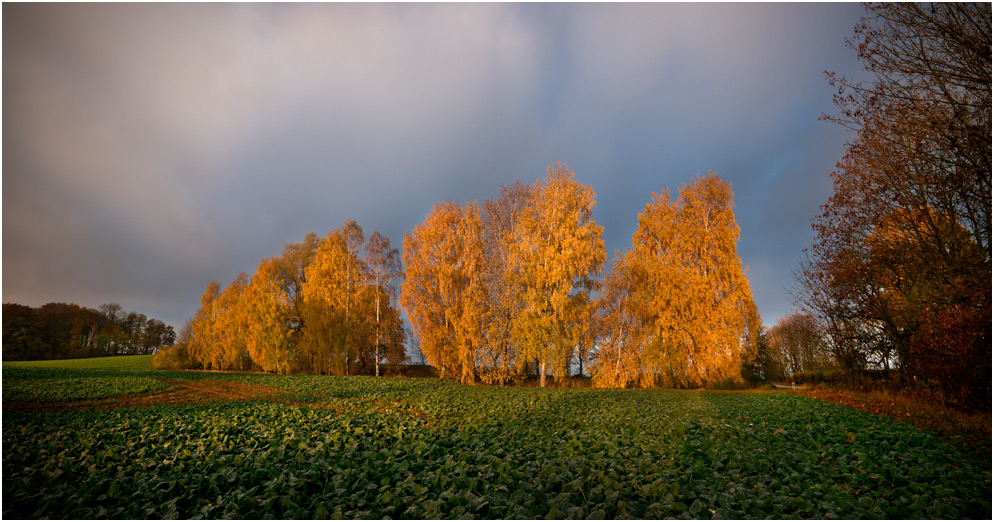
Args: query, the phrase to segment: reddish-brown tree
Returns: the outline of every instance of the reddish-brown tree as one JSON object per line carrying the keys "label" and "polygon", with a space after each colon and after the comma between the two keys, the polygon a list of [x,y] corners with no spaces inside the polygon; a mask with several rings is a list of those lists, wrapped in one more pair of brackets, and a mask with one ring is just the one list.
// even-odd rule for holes
{"label": "reddish-brown tree", "polygon": [[849,368],[896,365],[909,382],[933,381],[941,385],[950,397],[990,404],[991,258],[991,10],[988,4],[884,4],[867,6],[870,14],[856,29],[856,36],[850,43],[875,79],[870,86],[831,76],[839,91],[835,98],[841,114],[827,118],[858,131],[833,177],[835,192],[813,223],[817,235],[800,272],[799,302],[825,322],[837,361]]}

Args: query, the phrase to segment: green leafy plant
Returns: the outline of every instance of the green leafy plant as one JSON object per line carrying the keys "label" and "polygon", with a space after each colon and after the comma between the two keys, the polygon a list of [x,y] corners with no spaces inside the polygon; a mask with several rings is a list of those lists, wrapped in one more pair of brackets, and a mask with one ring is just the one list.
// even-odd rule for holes
{"label": "green leafy plant", "polygon": [[[642,390],[557,389],[463,386],[435,379],[215,374],[210,379],[282,390],[280,397],[195,405],[166,405],[86,411],[14,412],[3,415],[3,516],[13,518],[517,518],[990,518],[990,461],[931,434],[891,420],[804,397],[774,393],[755,394]],[[202,374],[175,372],[169,378],[202,378]]]}

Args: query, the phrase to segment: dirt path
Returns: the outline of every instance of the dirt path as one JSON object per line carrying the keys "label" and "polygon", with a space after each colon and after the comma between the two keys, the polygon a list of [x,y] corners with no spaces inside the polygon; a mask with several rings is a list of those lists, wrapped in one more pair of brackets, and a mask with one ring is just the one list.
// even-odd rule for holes
{"label": "dirt path", "polygon": [[805,389],[806,387],[807,386],[801,385],[789,385],[785,384],[771,383],[774,388],[781,389]]}

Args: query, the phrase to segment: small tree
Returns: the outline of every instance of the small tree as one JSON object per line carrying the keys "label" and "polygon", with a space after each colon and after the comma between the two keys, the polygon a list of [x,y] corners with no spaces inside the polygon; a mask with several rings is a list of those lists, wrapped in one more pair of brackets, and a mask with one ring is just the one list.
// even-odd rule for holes
{"label": "small tree", "polygon": [[374,232],[367,243],[365,249],[365,259],[368,266],[374,294],[376,321],[376,331],[374,347],[375,369],[376,376],[381,375],[379,366],[380,360],[381,330],[381,305],[385,299],[387,306],[396,302],[398,291],[397,281],[403,276],[398,249],[391,248],[389,238],[384,237],[378,232]]}

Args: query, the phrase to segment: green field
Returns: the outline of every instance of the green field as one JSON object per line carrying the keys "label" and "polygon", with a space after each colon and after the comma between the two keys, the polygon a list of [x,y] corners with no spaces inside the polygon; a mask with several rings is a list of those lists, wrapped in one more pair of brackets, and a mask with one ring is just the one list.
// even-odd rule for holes
{"label": "green field", "polygon": [[55,369],[78,370],[109,369],[127,371],[145,371],[150,369],[153,355],[135,355],[133,356],[103,357],[78,359],[35,361],[24,361],[2,362],[5,373],[8,369],[23,368],[40,368]]}
{"label": "green field", "polygon": [[110,397],[162,390],[169,388],[154,372],[149,371],[152,355],[112,357],[56,361],[18,362],[4,362],[3,367],[3,399],[5,403],[15,401],[61,401]]}
{"label": "green field", "polygon": [[[632,518],[991,518],[991,455],[981,456],[911,426],[828,403],[782,393],[469,387],[434,379],[217,374],[147,371],[148,360],[24,363],[3,365],[3,518]],[[156,404],[153,398],[186,382],[226,390],[270,390],[264,399],[221,400],[190,405]],[[150,398],[147,405],[120,407],[104,402],[100,409],[65,409],[83,400],[125,397],[122,392]],[[48,400],[62,401],[58,411],[30,411]]]}

